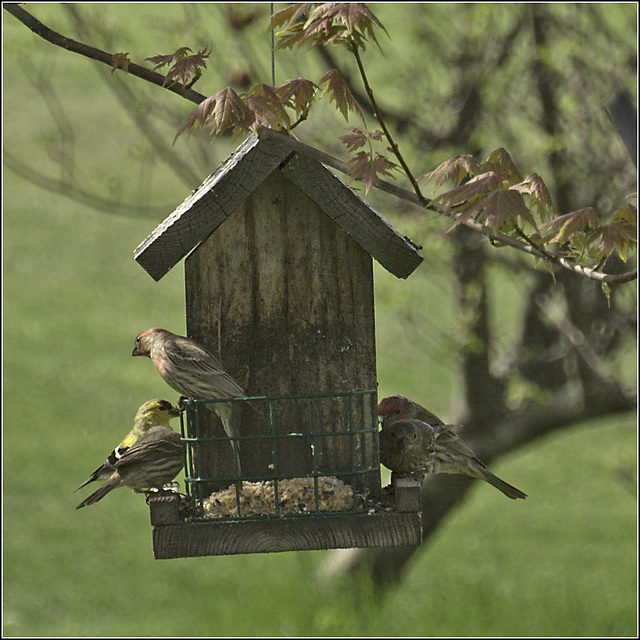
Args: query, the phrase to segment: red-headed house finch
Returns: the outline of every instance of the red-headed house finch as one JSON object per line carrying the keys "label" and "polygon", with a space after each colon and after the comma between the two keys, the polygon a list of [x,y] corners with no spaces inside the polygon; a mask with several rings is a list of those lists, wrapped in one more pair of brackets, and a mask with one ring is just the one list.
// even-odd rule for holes
{"label": "red-headed house finch", "polygon": [[[160,328],[151,328],[139,334],[136,338],[132,356],[146,356],[150,358],[163,380],[173,389],[185,397],[201,400],[211,400],[246,396],[244,389],[225,371],[217,358],[191,338],[181,336]],[[228,437],[233,438],[238,435],[233,419],[232,403],[213,403],[204,406],[218,414]],[[238,443],[233,439],[231,443],[237,460]]]}
{"label": "red-headed house finch", "polygon": [[180,415],[180,411],[166,400],[154,399],[146,402],[140,406],[134,419],[134,425],[132,429],[119,444],[109,455],[103,464],[92,473],[90,477],[77,488],[74,492],[92,482],[109,478],[113,471],[115,462],[122,457],[125,451],[139,440],[141,436],[153,426],[161,426],[170,427],[170,419]]}
{"label": "red-headed house finch", "polygon": [[108,493],[117,488],[126,486],[138,493],[152,489],[160,489],[166,484],[171,482],[183,467],[184,459],[180,434],[165,426],[153,426],[144,433],[135,444],[131,445],[114,464],[112,473],[103,485],[79,504],[76,509],[90,505],[100,500]]}
{"label": "red-headed house finch", "polygon": [[378,404],[377,411],[378,416],[382,418],[382,427],[396,420],[409,418],[420,420],[431,425],[443,425],[443,421],[424,407],[402,395],[395,394],[384,397]]}
{"label": "red-headed house finch", "polygon": [[[527,498],[526,494],[492,474],[458,435],[454,431],[455,427],[443,424],[441,420],[419,405],[402,396],[390,396],[382,400],[378,406],[378,415],[382,417],[382,429],[379,434],[380,442],[380,457],[382,464],[395,473],[418,475],[421,482],[426,473],[445,473],[466,475],[484,480],[512,499]],[[416,419],[410,415],[421,415],[431,421]]]}

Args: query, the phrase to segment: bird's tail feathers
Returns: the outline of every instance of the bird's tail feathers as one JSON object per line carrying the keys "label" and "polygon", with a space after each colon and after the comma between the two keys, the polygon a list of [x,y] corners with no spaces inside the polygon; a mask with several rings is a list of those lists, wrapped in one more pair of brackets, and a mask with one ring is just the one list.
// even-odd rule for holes
{"label": "bird's tail feathers", "polygon": [[96,480],[97,480],[97,478],[96,474],[93,474],[92,476],[85,481],[74,490],[74,494],[76,492],[88,484]]}
{"label": "bird's tail feathers", "polygon": [[108,493],[119,486],[120,486],[120,476],[115,472],[103,485],[79,504],[76,508],[77,509],[96,503],[104,497]]}
{"label": "bird's tail feathers", "polygon": [[511,499],[526,499],[528,495],[523,492],[512,485],[504,481],[487,470],[484,470],[483,475],[483,479],[499,490],[505,495]]}

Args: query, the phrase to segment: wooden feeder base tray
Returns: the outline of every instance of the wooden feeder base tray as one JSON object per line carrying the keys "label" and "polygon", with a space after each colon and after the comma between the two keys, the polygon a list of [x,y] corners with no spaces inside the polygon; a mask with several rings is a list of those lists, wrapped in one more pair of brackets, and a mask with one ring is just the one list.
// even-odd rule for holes
{"label": "wooden feeder base tray", "polygon": [[379,547],[416,546],[421,544],[422,524],[419,503],[420,484],[404,480],[396,488],[396,509],[392,511],[373,511],[369,513],[329,514],[310,514],[302,516],[238,520],[212,519],[207,521],[185,522],[178,517],[178,497],[159,494],[149,499],[153,532],[153,551],[156,559],[294,551]]}

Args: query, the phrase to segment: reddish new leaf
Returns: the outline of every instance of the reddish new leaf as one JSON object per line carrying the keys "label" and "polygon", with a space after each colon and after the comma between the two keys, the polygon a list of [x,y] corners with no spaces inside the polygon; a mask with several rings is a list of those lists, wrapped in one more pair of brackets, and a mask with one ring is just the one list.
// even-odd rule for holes
{"label": "reddish new leaf", "polygon": [[[374,27],[378,26],[384,29],[383,25],[364,3],[322,3],[311,15],[305,25],[305,31],[308,31],[311,37],[315,36],[319,45],[328,42],[334,42],[346,40],[346,35],[361,48],[368,37],[377,44]],[[344,29],[339,26],[343,25]]]}
{"label": "reddish new leaf", "polygon": [[231,88],[227,87],[207,98],[196,106],[182,123],[175,137],[173,142],[186,130],[191,130],[198,126],[205,126],[209,127],[214,136],[229,128],[237,125],[246,119],[247,111],[241,99]]}
{"label": "reddish new leaf", "polygon": [[465,178],[469,176],[474,176],[480,173],[480,165],[471,155],[457,155],[445,161],[439,165],[432,171],[424,176],[428,180],[434,181],[434,189],[451,180],[458,184]]}
{"label": "reddish new leaf", "polygon": [[478,212],[476,218],[479,222],[483,222],[496,231],[500,230],[503,226],[511,222],[516,222],[516,218],[521,218],[535,228],[536,223],[521,194],[516,191],[510,190],[498,189],[477,203],[472,208],[484,209]]}
{"label": "reddish new leaf", "polygon": [[548,241],[552,243],[563,244],[572,240],[580,234],[585,232],[587,228],[592,228],[598,223],[598,214],[594,207],[588,207],[562,215],[540,226],[540,231],[554,233],[556,234]]}
{"label": "reddish new leaf", "polygon": [[163,55],[157,55],[152,57],[144,58],[154,64],[153,70],[155,71],[162,67],[173,63],[178,58],[183,56],[192,51],[189,47],[181,47],[171,54]]}
{"label": "reddish new leaf", "polygon": [[494,171],[509,183],[514,184],[522,181],[522,177],[513,160],[509,153],[503,148],[498,148],[491,152],[481,164],[482,171]]}
{"label": "reddish new leaf", "polygon": [[314,83],[301,77],[298,77],[276,88],[275,91],[282,104],[292,107],[295,111],[297,117],[306,116],[313,102],[318,86]]}
{"label": "reddish new leaf", "polygon": [[611,223],[595,228],[589,235],[589,244],[594,245],[597,257],[602,258],[609,256],[615,249],[623,261],[626,261],[630,248],[637,243],[636,235],[630,231],[628,223],[621,221]]}
{"label": "reddish new leaf", "polygon": [[[278,40],[275,49],[290,48],[306,44],[310,47],[331,43],[335,44],[352,43],[362,48],[367,38],[377,43],[374,27],[384,28],[382,24],[364,3],[297,3],[289,6],[274,15],[267,31],[272,31],[284,25],[283,29],[278,34]],[[302,23],[301,18],[312,10],[306,22]]]}
{"label": "reddish new leaf", "polygon": [[397,170],[398,166],[381,154],[377,154],[374,160],[368,153],[361,151],[348,162],[348,174],[354,179],[362,181],[365,186],[365,193],[368,193],[372,186],[374,186],[378,180],[378,174],[393,177],[390,171]]}
{"label": "reddish new leaf", "polygon": [[360,148],[366,144],[371,140],[380,140],[384,133],[380,130],[366,131],[356,127],[351,126],[346,128],[354,133],[338,137],[347,147],[350,152],[352,152]]}
{"label": "reddish new leaf", "polygon": [[198,78],[201,73],[201,68],[206,67],[206,60],[209,56],[209,52],[206,48],[202,49],[195,54],[189,55],[192,50],[188,47],[181,47],[172,54],[155,56],[145,59],[155,64],[154,70],[173,64],[165,76],[164,86],[176,80],[183,84],[188,83],[194,76]]}
{"label": "reddish new leaf", "polygon": [[518,217],[522,218],[535,227],[535,222],[523,199],[521,194],[515,191],[498,188],[487,193],[479,198],[475,198],[469,202],[465,201],[459,208],[460,213],[456,216],[456,220],[451,228],[463,223],[472,218],[487,225],[497,231],[509,223],[515,223]]}
{"label": "reddish new leaf", "polygon": [[439,201],[450,206],[458,206],[470,201],[476,200],[480,197],[484,196],[493,191],[501,188],[501,179],[493,172],[487,172],[472,178],[463,184],[438,196],[434,201]]}
{"label": "reddish new leaf", "polygon": [[243,101],[246,108],[253,116],[250,123],[247,127],[257,133],[257,127],[261,125],[266,125],[272,128],[288,128],[290,125],[290,121],[285,109],[280,100],[277,94],[271,86],[262,83],[257,85],[245,96]]}
{"label": "reddish new leaf", "polygon": [[116,69],[121,68],[127,73],[130,60],[128,51],[125,53],[119,53],[113,54],[112,59],[112,64],[111,74],[112,76]]}
{"label": "reddish new leaf", "polygon": [[335,69],[331,69],[324,74],[320,81],[320,85],[325,85],[322,95],[329,93],[330,101],[335,101],[336,105],[344,117],[348,122],[348,115],[349,111],[354,111],[364,120],[363,114],[360,108],[346,83],[339,72]]}
{"label": "reddish new leaf", "polygon": [[555,208],[550,194],[546,185],[542,179],[538,174],[534,173],[528,176],[521,182],[511,187],[511,189],[518,191],[523,194],[530,197],[534,206],[536,207],[541,220],[545,221],[551,219],[555,214]]}
{"label": "reddish new leaf", "polygon": [[267,33],[284,24],[288,23],[287,27],[290,27],[297,23],[300,18],[306,14],[308,10],[314,6],[314,3],[293,3],[274,14],[267,29]]}

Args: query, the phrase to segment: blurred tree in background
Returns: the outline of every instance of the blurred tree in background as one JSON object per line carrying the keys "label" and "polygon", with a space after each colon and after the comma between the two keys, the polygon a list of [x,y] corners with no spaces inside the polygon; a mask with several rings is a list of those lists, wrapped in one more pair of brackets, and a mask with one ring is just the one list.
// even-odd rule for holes
{"label": "blurred tree in background", "polygon": [[[424,248],[425,264],[413,275],[402,299],[393,292],[395,284],[380,277],[377,304],[393,313],[394,328],[379,328],[379,380],[382,393],[403,393],[464,426],[464,438],[486,463],[551,431],[567,428],[583,420],[635,411],[636,295],[634,283],[613,285],[607,298],[599,283],[558,267],[542,268],[532,258],[507,247],[493,247],[483,235],[462,226],[447,233],[450,220],[372,189],[369,199]],[[559,212],[570,212],[593,206],[609,215],[636,186],[636,168],[607,113],[607,106],[624,91],[636,98],[636,6],[631,4],[411,4],[374,4],[372,8],[390,36],[379,36],[380,50],[370,46],[365,61],[380,109],[415,176],[425,174],[453,155],[468,154],[481,161],[496,147],[504,147],[526,173],[536,172],[544,178]],[[203,129],[171,141],[192,106],[179,96],[105,65],[96,65],[97,79],[112,91],[133,125],[121,167],[111,167],[107,181],[101,168],[101,148],[95,146],[95,166],[77,166],[74,153],[79,124],[66,117],[65,98],[25,51],[20,64],[48,106],[54,126],[38,152],[48,158],[44,166],[5,139],[4,166],[43,188],[63,193],[101,211],[146,217],[158,223],[174,208],[157,183],[170,184],[177,200],[200,183],[238,143],[227,134],[218,137],[213,145]],[[259,82],[272,83],[268,36],[269,4],[183,4],[167,18],[159,4],[155,23],[132,25],[126,32],[109,29],[109,5],[34,5],[32,13],[56,31],[109,53],[128,52],[120,66],[135,62],[152,69],[146,59],[184,47],[208,52],[207,67],[189,89],[209,96],[227,85],[244,92]],[[318,78],[329,69],[339,69],[368,120],[374,117],[352,57],[336,47],[318,46],[305,53],[278,50],[275,58],[278,83],[300,76]],[[467,477],[435,476],[423,486],[424,534],[425,541],[464,497],[473,481]],[[338,140],[345,124],[326,100],[294,132],[301,140],[337,156],[345,155]],[[399,578],[416,549],[356,550],[348,567],[370,573],[380,586]],[[403,380],[406,386],[389,388],[387,380],[401,381],[405,356],[423,360],[425,368],[443,362],[457,379],[457,394],[448,404],[414,378]],[[164,51],[145,51],[138,33],[146,28],[167,30],[167,43]],[[392,346],[399,335],[411,336],[414,353],[397,353]],[[614,254],[607,260],[608,273],[621,273],[631,268]],[[444,319],[431,310],[450,304],[453,313]],[[130,173],[140,174],[133,193],[130,189]]]}

